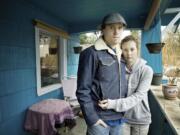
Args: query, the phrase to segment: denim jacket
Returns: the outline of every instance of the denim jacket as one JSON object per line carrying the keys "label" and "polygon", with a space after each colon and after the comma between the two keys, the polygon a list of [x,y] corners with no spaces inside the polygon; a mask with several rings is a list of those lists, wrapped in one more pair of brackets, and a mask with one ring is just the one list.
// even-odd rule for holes
{"label": "denim jacket", "polygon": [[116,99],[124,97],[127,90],[127,82],[125,76],[125,63],[119,59],[121,54],[120,49],[119,45],[116,50],[120,53],[116,53],[106,45],[103,39],[99,39],[95,44],[95,45],[88,48],[81,52],[79,62],[78,72],[77,89],[76,94],[82,110],[85,119],[87,124],[90,126],[96,123],[98,119],[107,120],[114,120],[121,119],[122,115],[122,113],[118,112],[113,111],[115,110],[104,110],[99,107],[98,106],[98,101],[104,99]]}

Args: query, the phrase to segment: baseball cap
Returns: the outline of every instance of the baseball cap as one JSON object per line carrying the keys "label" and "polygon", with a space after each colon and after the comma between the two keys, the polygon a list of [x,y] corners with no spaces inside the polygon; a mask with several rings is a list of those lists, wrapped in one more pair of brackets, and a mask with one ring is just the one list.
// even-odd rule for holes
{"label": "baseball cap", "polygon": [[125,28],[127,25],[126,21],[124,21],[126,20],[122,17],[123,16],[118,13],[112,13],[107,15],[103,18],[102,23],[99,28],[102,29],[103,26],[107,24],[120,23],[122,23]]}

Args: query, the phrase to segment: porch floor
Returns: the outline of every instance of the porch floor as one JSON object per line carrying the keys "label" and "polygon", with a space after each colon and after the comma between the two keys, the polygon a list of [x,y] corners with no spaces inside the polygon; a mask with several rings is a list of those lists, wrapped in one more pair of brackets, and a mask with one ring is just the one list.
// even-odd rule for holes
{"label": "porch floor", "polygon": [[67,129],[63,128],[60,128],[58,131],[60,135],[85,135],[86,133],[86,131],[87,127],[84,119],[79,117],[76,119],[76,125],[73,129],[66,131],[65,130]]}

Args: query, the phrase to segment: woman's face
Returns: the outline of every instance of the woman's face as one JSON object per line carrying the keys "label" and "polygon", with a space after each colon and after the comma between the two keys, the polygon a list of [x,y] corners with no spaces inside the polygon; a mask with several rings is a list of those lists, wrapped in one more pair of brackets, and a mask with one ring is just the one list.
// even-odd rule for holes
{"label": "woman's face", "polygon": [[130,65],[130,66],[134,64],[138,57],[138,53],[137,49],[136,42],[132,41],[127,41],[129,42],[124,42],[121,47],[122,49],[122,53],[125,60],[128,65]]}

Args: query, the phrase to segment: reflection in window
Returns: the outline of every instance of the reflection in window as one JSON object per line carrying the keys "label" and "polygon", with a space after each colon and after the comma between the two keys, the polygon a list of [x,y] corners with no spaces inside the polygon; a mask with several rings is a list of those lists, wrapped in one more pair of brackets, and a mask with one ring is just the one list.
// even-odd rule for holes
{"label": "reflection in window", "polygon": [[58,40],[58,36],[53,35],[42,31],[40,31],[39,34],[40,57],[41,81],[41,87],[43,87],[54,84],[59,83],[60,78],[59,75],[59,57]]}

